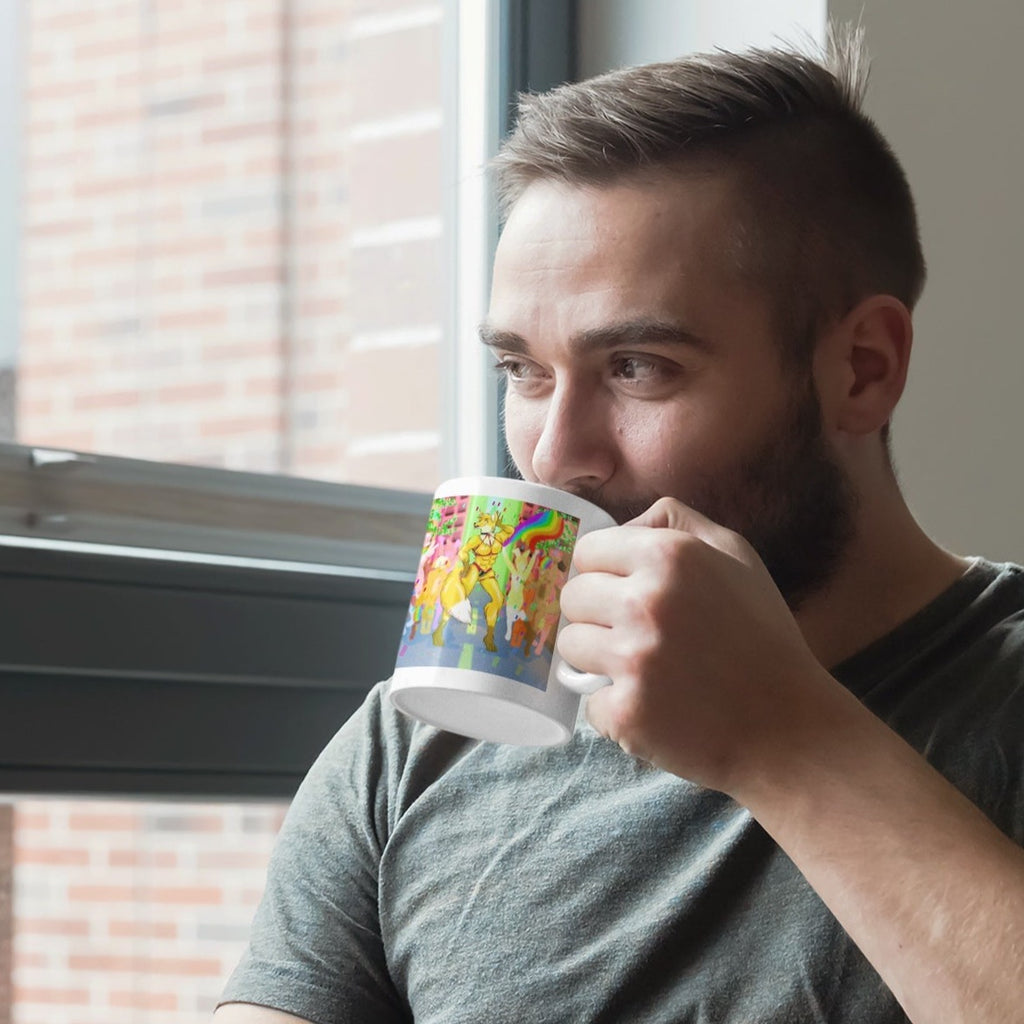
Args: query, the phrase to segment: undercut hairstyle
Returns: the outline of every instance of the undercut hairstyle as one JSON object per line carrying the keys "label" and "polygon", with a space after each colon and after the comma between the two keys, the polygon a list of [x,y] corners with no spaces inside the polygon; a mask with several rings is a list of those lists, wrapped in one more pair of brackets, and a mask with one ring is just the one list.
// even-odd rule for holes
{"label": "undercut hairstyle", "polygon": [[818,333],[871,294],[891,294],[912,310],[924,287],[925,269],[913,199],[904,172],[888,143],[862,108],[869,70],[860,28],[832,29],[820,53],[783,49],[758,49],[737,53],[723,51],[622,69],[543,93],[521,95],[517,125],[493,161],[499,199],[506,216],[529,185],[542,180],[587,187],[653,180],[665,175],[718,175],[733,183],[736,215],[724,243],[730,266],[770,295],[783,356],[807,369]]}

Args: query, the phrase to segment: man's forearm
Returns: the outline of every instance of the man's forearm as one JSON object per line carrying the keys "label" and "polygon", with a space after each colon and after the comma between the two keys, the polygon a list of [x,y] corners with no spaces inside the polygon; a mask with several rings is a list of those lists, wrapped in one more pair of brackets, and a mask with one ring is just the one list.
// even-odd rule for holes
{"label": "man's forearm", "polygon": [[1024,852],[899,737],[846,693],[833,690],[830,728],[823,734],[819,720],[813,741],[793,743],[735,794],[779,843],[886,982],[915,1024],[1001,1024],[1021,1018],[1021,995],[1024,991]]}

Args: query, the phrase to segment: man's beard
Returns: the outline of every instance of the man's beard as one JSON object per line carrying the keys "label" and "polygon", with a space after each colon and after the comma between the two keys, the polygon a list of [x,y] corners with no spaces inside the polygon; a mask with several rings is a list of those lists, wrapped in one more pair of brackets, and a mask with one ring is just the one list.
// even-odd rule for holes
{"label": "man's beard", "polygon": [[[769,436],[727,473],[701,479],[684,494],[672,495],[713,521],[743,536],[757,552],[792,611],[796,611],[808,596],[823,589],[836,572],[855,533],[856,498],[846,476],[829,451],[823,437],[820,405],[811,383],[807,381]],[[662,495],[631,496],[627,501],[611,501],[598,490],[573,489],[575,493],[607,510],[620,524],[637,517]]]}

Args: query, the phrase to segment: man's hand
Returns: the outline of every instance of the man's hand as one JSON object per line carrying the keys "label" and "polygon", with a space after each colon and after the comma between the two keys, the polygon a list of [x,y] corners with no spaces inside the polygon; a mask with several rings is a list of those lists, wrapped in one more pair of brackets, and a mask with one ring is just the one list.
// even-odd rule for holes
{"label": "man's hand", "polygon": [[626,749],[664,769],[734,796],[778,842],[881,975],[915,1024],[996,1024],[1021,1019],[1020,1000],[1024,977],[1024,855],[979,810],[821,667],[759,559],[743,540],[673,500],[662,499],[631,524],[587,535],[577,545],[575,564],[580,573],[563,590],[562,607],[569,622],[558,637],[560,653],[578,668],[611,676],[614,684],[589,697],[588,716],[596,728]]}
{"label": "man's hand", "polygon": [[715,524],[678,501],[665,498],[627,526],[587,534],[578,543],[573,562],[579,573],[565,586],[560,606],[569,621],[558,636],[559,652],[576,668],[610,676],[615,683],[588,698],[588,718],[597,730],[616,741],[627,752],[704,785],[731,793],[758,760],[792,741],[794,731],[812,716],[803,709],[838,685],[817,662],[785,602],[756,553],[742,537]]}

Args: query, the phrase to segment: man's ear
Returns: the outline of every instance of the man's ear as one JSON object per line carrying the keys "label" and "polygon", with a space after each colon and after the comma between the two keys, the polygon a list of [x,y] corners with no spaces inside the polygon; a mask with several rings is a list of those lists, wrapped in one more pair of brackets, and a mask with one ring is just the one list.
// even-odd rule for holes
{"label": "man's ear", "polygon": [[889,421],[905,387],[913,336],[913,326],[909,310],[898,298],[886,295],[874,295],[861,301],[826,334],[816,352],[815,371],[824,413],[835,429],[854,435],[864,435],[878,431]]}

